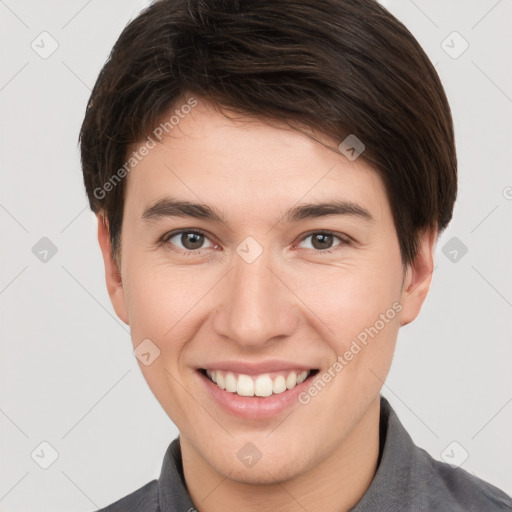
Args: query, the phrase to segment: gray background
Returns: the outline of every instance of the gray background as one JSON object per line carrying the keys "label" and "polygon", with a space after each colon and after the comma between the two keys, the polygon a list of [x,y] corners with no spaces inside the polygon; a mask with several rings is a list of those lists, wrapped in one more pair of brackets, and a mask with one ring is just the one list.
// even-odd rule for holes
{"label": "gray background", "polygon": [[[77,138],[87,99],[98,73],[122,28],[145,4],[131,0],[76,0],[70,1],[0,0],[0,108],[2,121],[0,125],[0,220],[2,231],[0,290],[1,468],[0,511],[89,511],[110,503],[158,477],[165,449],[178,432],[147,387],[132,352],[128,328],[115,315],[106,292],[103,264],[96,238],[95,218],[88,209],[79,165]],[[419,319],[400,331],[397,352],[383,392],[416,442],[439,460],[451,455],[464,468],[512,494],[511,277],[512,180],[510,143],[512,111],[511,0],[453,1],[397,0],[383,2],[416,36],[436,66],[447,91],[454,115],[460,167],[460,188],[453,221],[438,243],[433,284]],[[51,449],[40,442],[48,442],[59,454],[48,470],[39,466],[51,462]],[[43,255],[47,237],[58,250]],[[53,54],[42,59],[40,52],[52,50],[53,39],[59,46]],[[451,33],[456,30],[470,45],[463,54],[464,41]]]}

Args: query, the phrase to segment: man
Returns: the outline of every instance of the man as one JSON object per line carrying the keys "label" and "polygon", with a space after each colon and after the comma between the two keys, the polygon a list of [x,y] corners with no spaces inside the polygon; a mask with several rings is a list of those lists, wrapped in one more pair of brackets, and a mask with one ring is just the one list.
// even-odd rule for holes
{"label": "man", "polygon": [[161,476],[110,506],[105,511],[251,510],[394,511],[512,510],[512,499],[502,491],[464,471],[435,460],[414,444],[380,390],[390,367],[399,329],[417,317],[430,286],[436,240],[451,220],[457,187],[456,158],[449,106],[434,67],[406,28],[373,0],[270,1],[213,1],[159,0],[124,29],[92,92],[80,136],[84,179],[91,207],[98,217],[98,237],[105,263],[107,287],[117,315],[128,324],[147,384],[180,432],[165,454]]}

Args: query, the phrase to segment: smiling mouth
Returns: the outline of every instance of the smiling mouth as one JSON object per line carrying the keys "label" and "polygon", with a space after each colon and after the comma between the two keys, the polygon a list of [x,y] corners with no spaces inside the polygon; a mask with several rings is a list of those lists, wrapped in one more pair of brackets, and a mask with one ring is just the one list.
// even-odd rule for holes
{"label": "smiling mouth", "polygon": [[220,388],[230,393],[245,397],[267,397],[285,392],[294,388],[298,385],[311,378],[318,373],[318,369],[274,372],[257,375],[250,375],[227,371],[199,369],[202,375]]}

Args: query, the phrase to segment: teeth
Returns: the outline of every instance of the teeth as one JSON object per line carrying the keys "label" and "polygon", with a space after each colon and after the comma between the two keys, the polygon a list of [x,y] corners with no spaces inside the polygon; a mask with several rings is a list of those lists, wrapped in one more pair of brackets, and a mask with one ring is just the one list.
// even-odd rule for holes
{"label": "teeth", "polygon": [[257,378],[254,385],[255,391],[255,396],[266,397],[272,395],[273,387],[272,379],[267,375],[262,375]]}
{"label": "teeth", "polygon": [[290,389],[303,382],[309,376],[310,372],[306,370],[299,372],[292,371],[275,375],[273,378],[268,374],[264,374],[253,377],[245,374],[235,374],[232,372],[223,372],[219,370],[207,370],[206,373],[210,380],[215,383],[221,388],[229,392],[238,394],[239,396],[252,397],[256,396],[261,397],[267,397],[273,394],[278,394]]}
{"label": "teeth", "polygon": [[297,375],[296,383],[299,384],[303,382],[307,377],[308,376],[308,372],[307,371],[303,371]]}
{"label": "teeth", "polygon": [[284,377],[285,376],[279,375],[274,380],[272,386],[272,390],[275,394],[283,392],[287,389],[286,386],[286,381]]}
{"label": "teeth", "polygon": [[251,377],[242,374],[238,376],[237,385],[237,394],[241,396],[247,396],[249,397],[254,396],[254,383]]}
{"label": "teeth", "polygon": [[287,389],[291,389],[296,386],[297,382],[297,375],[295,372],[291,372],[288,376],[286,380],[286,385]]}
{"label": "teeth", "polygon": [[225,379],[226,391],[234,393],[238,392],[237,391],[237,380],[233,373],[229,372],[228,372]]}
{"label": "teeth", "polygon": [[226,388],[226,384],[224,376],[219,372],[216,372],[216,382],[218,386],[222,389],[224,389]]}

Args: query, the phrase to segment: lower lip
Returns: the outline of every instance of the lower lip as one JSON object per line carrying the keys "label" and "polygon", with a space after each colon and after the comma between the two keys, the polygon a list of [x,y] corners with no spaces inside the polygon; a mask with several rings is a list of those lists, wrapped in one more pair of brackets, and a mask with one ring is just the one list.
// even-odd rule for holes
{"label": "lower lip", "polygon": [[220,388],[200,371],[197,372],[207,391],[218,404],[227,412],[235,416],[248,419],[266,419],[276,416],[285,411],[293,405],[298,403],[298,395],[310,385],[313,377],[308,376],[307,379],[293,388],[277,394],[273,394],[268,397],[244,397],[237,394],[229,392]]}

